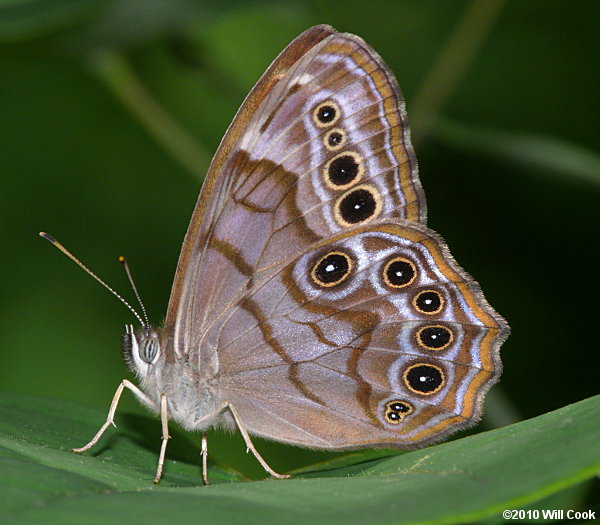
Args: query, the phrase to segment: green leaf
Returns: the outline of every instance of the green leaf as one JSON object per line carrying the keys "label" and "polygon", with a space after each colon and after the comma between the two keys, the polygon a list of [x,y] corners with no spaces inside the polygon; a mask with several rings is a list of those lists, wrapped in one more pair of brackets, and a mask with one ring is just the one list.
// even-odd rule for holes
{"label": "green leaf", "polygon": [[211,467],[210,474],[214,486],[201,486],[198,449],[188,443],[185,434],[173,431],[161,486],[151,485],[159,440],[157,422],[142,416],[119,415],[119,429],[109,431],[89,454],[73,455],[68,449],[86,442],[106,416],[100,411],[56,400],[3,393],[0,397],[0,522],[13,523],[105,524],[111,521],[146,524],[171,521],[213,523],[410,523],[414,522],[457,523],[480,519],[539,500],[593,477],[600,469],[600,395],[530,420],[421,450],[386,457],[382,451],[365,451],[312,467],[286,481],[229,482],[240,478],[224,468]]}

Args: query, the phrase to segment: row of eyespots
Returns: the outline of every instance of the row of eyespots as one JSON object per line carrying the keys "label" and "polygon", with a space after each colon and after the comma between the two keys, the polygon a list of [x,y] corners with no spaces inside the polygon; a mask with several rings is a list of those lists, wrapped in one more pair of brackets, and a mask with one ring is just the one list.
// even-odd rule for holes
{"label": "row of eyespots", "polygon": [[[340,284],[349,276],[353,266],[352,258],[346,253],[334,250],[321,257],[313,266],[311,273],[313,281],[320,286],[330,287]],[[382,274],[385,284],[391,288],[398,289],[408,286],[414,282],[417,276],[417,270],[414,263],[403,257],[393,257],[384,266]],[[421,314],[432,315],[440,313],[445,305],[445,299],[439,291],[432,289],[426,289],[418,292],[412,299],[412,304],[415,310]]]}
{"label": "row of eyespots", "polygon": [[411,261],[403,257],[398,256],[390,259],[384,266],[383,275],[384,282],[391,288],[403,288],[412,284],[415,280],[417,276],[417,270],[415,264]]}
{"label": "row of eyespots", "polygon": [[[341,284],[349,277],[355,265],[351,256],[340,250],[332,250],[318,259],[313,265],[310,274],[313,283],[319,287],[331,288]],[[442,351],[449,347],[454,341],[454,335],[451,329],[441,324],[426,324],[417,329],[414,334],[414,339],[418,346],[429,351]],[[394,257],[384,265],[383,274],[383,281],[394,289],[405,287],[416,279],[416,266],[406,258]],[[423,315],[435,315],[441,313],[445,305],[445,300],[440,291],[432,289],[425,289],[417,292],[413,297],[411,303],[416,312]]]}
{"label": "row of eyespots", "polygon": [[372,185],[364,184],[356,187],[346,192],[337,199],[334,210],[334,216],[337,222],[342,226],[347,227],[366,222],[379,215],[383,206],[382,200],[377,189]]}
{"label": "row of eyespots", "polygon": [[[342,251],[334,250],[319,258],[312,268],[310,275],[314,283],[321,287],[329,288],[340,284],[347,279],[355,266],[351,257]],[[454,340],[454,333],[447,327],[440,324],[427,324],[417,329],[414,336],[416,342],[421,348],[431,351],[439,351],[444,350],[450,346]],[[444,299],[438,290],[425,290],[419,292],[413,297],[412,304],[419,313],[430,314],[435,314],[440,312],[444,304]]]}
{"label": "row of eyespots", "polygon": [[[385,264],[383,272],[383,279],[386,285],[391,288],[398,289],[409,286],[414,282],[417,277],[417,269],[415,264],[407,258],[398,256],[392,258]],[[443,310],[445,303],[444,297],[438,290],[428,289],[419,292],[412,300],[412,304],[416,311],[422,314],[438,314]]]}
{"label": "row of eyespots", "polygon": [[413,306],[419,313],[432,315],[439,313],[443,310],[445,301],[441,293],[436,290],[427,289],[421,291],[415,295],[412,301]]}
{"label": "row of eyespots", "polygon": [[[348,190],[337,199],[334,206],[334,218],[343,228],[366,222],[376,217],[381,213],[383,206],[382,197],[375,186],[368,184],[356,185],[363,177],[365,173],[364,159],[360,154],[354,151],[344,151],[335,156],[326,163],[323,170],[323,178],[328,187],[335,190]],[[320,128],[333,127],[341,117],[341,110],[335,102],[328,100],[317,105],[313,111],[312,116],[315,125]],[[327,130],[323,137],[323,144],[328,151],[337,151],[344,147],[348,139],[347,134],[340,126]]]}

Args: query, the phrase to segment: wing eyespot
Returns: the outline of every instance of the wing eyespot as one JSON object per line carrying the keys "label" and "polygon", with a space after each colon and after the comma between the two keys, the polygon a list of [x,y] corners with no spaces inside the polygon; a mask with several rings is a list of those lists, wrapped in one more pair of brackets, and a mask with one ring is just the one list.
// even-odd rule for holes
{"label": "wing eyespot", "polygon": [[381,213],[383,206],[382,198],[376,187],[372,185],[364,184],[355,187],[340,196],[335,203],[334,214],[336,220],[342,227],[348,227],[368,222],[374,219]]}
{"label": "wing eyespot", "polygon": [[420,314],[431,315],[439,314],[444,308],[445,304],[445,300],[443,296],[439,291],[431,289],[427,289],[419,292],[413,297],[412,304],[414,309]]}
{"label": "wing eyespot", "polygon": [[333,101],[329,100],[319,104],[313,111],[312,115],[313,121],[317,127],[323,128],[331,126],[339,120],[341,116],[341,112],[339,106]]}
{"label": "wing eyespot", "polygon": [[411,392],[422,395],[433,395],[442,389],[446,382],[446,376],[444,370],[439,366],[426,362],[413,364],[407,367],[402,375],[403,380],[405,385]]}
{"label": "wing eyespot", "polygon": [[448,327],[441,325],[427,325],[420,328],[416,331],[415,338],[418,345],[425,350],[436,351],[444,350],[450,346],[454,339],[454,334]]}
{"label": "wing eyespot", "polygon": [[335,250],[328,253],[321,257],[313,266],[310,275],[313,283],[320,287],[324,287],[328,288],[336,286],[340,284],[348,278],[354,267],[354,263],[351,257],[344,252]]}
{"label": "wing eyespot", "polygon": [[342,148],[346,144],[347,140],[347,134],[343,129],[339,128],[334,128],[326,133],[323,138],[323,143],[326,149],[330,151],[336,151]]}
{"label": "wing eyespot", "polygon": [[325,182],[330,188],[338,190],[344,190],[349,188],[361,179],[364,174],[364,164],[362,156],[356,152],[349,151],[340,153],[328,161],[325,165],[323,173]]}
{"label": "wing eyespot", "polygon": [[397,425],[403,422],[414,410],[413,404],[403,400],[392,400],[385,404],[383,412],[385,421],[390,424]]}
{"label": "wing eyespot", "polygon": [[389,260],[385,265],[382,272],[383,281],[388,287],[397,289],[406,287],[412,284],[417,277],[418,272],[414,263],[405,257],[396,256]]}

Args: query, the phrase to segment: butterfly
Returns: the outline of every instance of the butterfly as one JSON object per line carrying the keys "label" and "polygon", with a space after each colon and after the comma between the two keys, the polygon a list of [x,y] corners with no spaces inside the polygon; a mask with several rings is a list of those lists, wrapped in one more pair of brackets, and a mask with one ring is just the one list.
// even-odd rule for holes
{"label": "butterfly", "polygon": [[155,482],[160,481],[168,438],[168,420],[176,420],[184,429],[202,431],[203,480],[207,483],[207,429],[215,426],[240,430],[248,448],[272,477],[288,477],[273,471],[255,448],[251,435],[305,447],[337,450],[376,447],[409,449],[424,446],[478,421],[484,396],[501,374],[499,347],[509,333],[508,325],[486,302],[477,283],[457,265],[441,237],[426,227],[426,204],[411,143],[404,103],[395,77],[376,52],[359,37],[322,25],[308,29],[289,44],[264,73],[241,106],[213,158],[182,246],[164,325],[155,329],[145,320],[138,329],[128,325],[122,342],[126,361],[139,380],[140,387],[125,379],[117,389],[106,421],[93,439],[76,453],[89,450],[111,424],[122,392],[127,388],[146,406],[161,416],[163,436]]}

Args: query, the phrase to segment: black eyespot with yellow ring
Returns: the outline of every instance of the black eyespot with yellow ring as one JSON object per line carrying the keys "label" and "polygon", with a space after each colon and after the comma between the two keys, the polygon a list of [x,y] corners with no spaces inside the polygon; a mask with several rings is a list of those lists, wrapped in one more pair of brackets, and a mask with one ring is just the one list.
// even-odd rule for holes
{"label": "black eyespot with yellow ring", "polygon": [[313,111],[312,115],[314,123],[319,127],[328,127],[336,123],[342,115],[339,106],[335,102],[331,101],[326,101],[318,105]]}
{"label": "black eyespot with yellow ring", "polygon": [[396,256],[389,260],[385,265],[383,269],[382,276],[385,283],[388,287],[399,289],[411,285],[415,280],[417,276],[417,269],[414,263],[408,259],[400,256]]}
{"label": "black eyespot with yellow ring", "polygon": [[418,329],[415,335],[417,344],[424,349],[432,351],[440,351],[449,347],[452,343],[454,339],[454,334],[448,327],[441,325],[427,325]]}
{"label": "black eyespot with yellow ring", "polygon": [[421,314],[432,315],[440,313],[443,309],[445,304],[445,299],[439,291],[431,289],[419,291],[413,298],[412,304],[416,311]]}
{"label": "black eyespot with yellow ring", "polygon": [[335,156],[325,164],[324,171],[324,178],[326,183],[330,188],[340,190],[349,188],[361,179],[364,173],[364,166],[362,156],[355,152],[347,151]]}
{"label": "black eyespot with yellow ring", "polygon": [[384,418],[386,422],[393,425],[397,425],[404,421],[408,415],[410,415],[414,410],[413,405],[403,400],[394,400],[387,402],[384,408]]}
{"label": "black eyespot with yellow ring", "polygon": [[347,135],[345,131],[340,128],[334,128],[326,133],[323,138],[323,143],[327,150],[332,151],[336,151],[342,148],[346,144],[347,140]]}
{"label": "black eyespot with yellow ring", "polygon": [[381,196],[379,192],[375,186],[368,184],[362,184],[352,188],[340,196],[337,200],[334,206],[334,216],[336,220],[341,226],[348,227],[363,223],[369,222],[379,216],[383,208],[383,204]]}
{"label": "black eyespot with yellow ring", "polygon": [[422,395],[431,395],[436,393],[442,389],[446,382],[446,378],[444,370],[439,366],[426,362],[422,363],[416,363],[406,368],[402,377],[407,388],[412,392]]}
{"label": "black eyespot with yellow ring", "polygon": [[311,278],[316,285],[320,287],[331,287],[339,285],[348,278],[354,266],[354,262],[349,255],[341,251],[331,251],[319,259],[314,265],[310,273]]}

